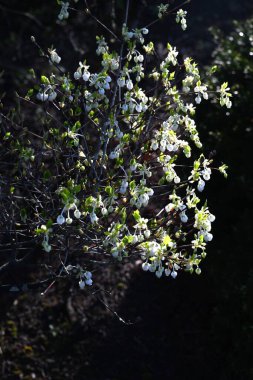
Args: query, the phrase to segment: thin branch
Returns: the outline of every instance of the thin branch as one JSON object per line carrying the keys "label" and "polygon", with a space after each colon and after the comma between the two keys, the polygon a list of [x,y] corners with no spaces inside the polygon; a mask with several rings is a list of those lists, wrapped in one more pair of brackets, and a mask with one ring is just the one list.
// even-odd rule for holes
{"label": "thin branch", "polygon": [[[181,8],[183,6],[189,3],[190,3],[191,0],[186,0],[186,1],[182,3],[176,7],[169,11],[165,13],[165,15],[169,15],[173,13],[177,10]],[[162,21],[160,20],[162,19],[158,18],[156,19],[145,26],[142,28],[150,28],[148,27],[152,26],[158,22]]]}
{"label": "thin branch", "polygon": [[94,292],[93,294],[96,298],[99,301],[113,314],[115,315],[120,322],[126,325],[131,325],[135,324],[133,322],[124,320],[123,318],[119,316],[119,314],[115,311],[111,309],[111,308],[104,300],[97,296],[96,295]]}
{"label": "thin branch", "polygon": [[116,39],[116,40],[121,41],[119,37],[109,28],[103,23],[95,16],[94,16],[90,10],[89,6],[87,2],[87,0],[84,0],[85,4],[86,7],[84,11],[80,11],[74,8],[70,7],[68,8],[71,10],[73,10],[77,12],[83,12],[87,14],[100,25]]}

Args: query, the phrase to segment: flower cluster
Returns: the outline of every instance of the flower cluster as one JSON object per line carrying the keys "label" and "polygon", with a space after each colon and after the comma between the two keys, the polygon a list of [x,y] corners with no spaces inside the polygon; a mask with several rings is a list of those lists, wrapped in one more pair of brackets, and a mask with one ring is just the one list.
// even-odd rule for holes
{"label": "flower cluster", "polygon": [[69,2],[66,2],[62,1],[61,4],[61,10],[58,16],[58,19],[62,21],[64,19],[68,19],[69,15],[68,9],[69,7]]}
{"label": "flower cluster", "polygon": [[176,17],[176,21],[177,23],[181,23],[182,30],[184,30],[185,31],[187,27],[186,19],[187,11],[185,11],[182,9],[181,9],[177,11]]}
{"label": "flower cluster", "polygon": [[61,60],[61,57],[57,54],[56,49],[49,49],[50,57],[50,61],[53,63],[59,64]]}
{"label": "flower cluster", "polygon": [[230,97],[233,95],[229,92],[230,90],[229,86],[228,88],[228,83],[223,83],[220,89],[220,105],[223,106],[225,105],[227,108],[231,108],[232,106],[232,101],[231,103]]}
{"label": "flower cluster", "polygon": [[42,86],[41,90],[37,93],[37,99],[43,102],[48,101],[52,102],[56,99],[57,95],[56,91],[55,90],[54,86],[49,85],[47,86]]}
{"label": "flower cluster", "polygon": [[160,4],[158,7],[158,18],[162,18],[166,13],[168,11],[169,5],[170,4]]}
{"label": "flower cluster", "polygon": [[92,273],[88,271],[84,271],[86,272],[82,272],[80,275],[79,285],[80,289],[84,289],[86,285],[91,286],[93,283],[92,277]]}
{"label": "flower cluster", "polygon": [[[212,240],[211,225],[215,218],[210,212],[205,202],[203,206],[200,196],[214,169],[226,174],[226,166],[213,167],[213,162],[205,157],[194,117],[196,108],[202,99],[209,100],[209,86],[202,80],[197,64],[189,57],[181,59],[177,49],[168,43],[166,53],[158,62],[155,53],[155,44],[148,40],[149,30],[144,28],[130,30],[125,23],[122,28],[122,44],[119,50],[113,50],[104,37],[97,37],[96,55],[100,65],[96,64],[97,70],[86,60],[80,63],[72,74],[60,69],[57,75],[41,76],[41,86],[35,88],[37,99],[47,104],[47,112],[53,119],[48,123],[42,150],[54,148],[53,157],[58,166],[54,173],[45,175],[44,182],[52,180],[54,185],[47,187],[53,191],[54,207],[58,210],[52,211],[46,202],[38,221],[48,219],[48,223],[36,229],[37,236],[42,238],[43,249],[47,252],[67,249],[92,263],[101,260],[123,260],[127,257],[141,257],[143,270],[155,273],[158,278],[165,276],[175,278],[180,270],[200,273],[200,262],[205,257],[207,243]],[[216,96],[222,106],[232,107],[228,85],[224,83],[212,97]],[[87,270],[79,270],[79,285],[81,289],[92,284],[92,273]],[[181,9],[176,14],[176,22],[186,29],[186,12]],[[50,49],[50,61],[57,67],[61,60],[55,49]],[[69,4],[62,2],[61,19],[67,18]],[[159,19],[168,11],[168,5],[160,4],[159,9]],[[55,122],[57,113],[60,121]]]}

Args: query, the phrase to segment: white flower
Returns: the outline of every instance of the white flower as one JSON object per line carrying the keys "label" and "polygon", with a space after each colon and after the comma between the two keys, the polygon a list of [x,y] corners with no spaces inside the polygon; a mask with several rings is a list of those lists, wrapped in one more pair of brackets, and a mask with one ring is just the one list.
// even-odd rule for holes
{"label": "white flower", "polygon": [[171,276],[175,279],[176,278],[178,273],[173,269],[172,273],[171,271]]}
{"label": "white flower", "polygon": [[125,180],[123,180],[121,184],[121,186],[119,192],[122,194],[124,194],[126,191],[128,187],[128,182]]}
{"label": "white flower", "polygon": [[69,16],[68,8],[69,6],[69,2],[61,2],[62,7],[59,15],[58,16],[59,20],[67,19]]}
{"label": "white flower", "polygon": [[167,12],[169,5],[170,4],[160,4],[158,7],[158,18],[162,18],[165,13]]}
{"label": "white flower", "polygon": [[156,150],[157,150],[159,146],[157,141],[155,140],[151,140],[151,149]]}
{"label": "white flower", "polygon": [[228,99],[225,104],[228,109],[232,107],[232,101],[231,101]]}
{"label": "white flower", "polygon": [[66,219],[66,223],[69,224],[71,224],[73,221],[71,217],[70,219],[69,215]]}
{"label": "white flower", "polygon": [[55,100],[55,99],[57,95],[58,94],[54,91],[52,91],[48,96],[48,100],[51,101]]}
{"label": "white flower", "polygon": [[201,174],[202,174],[204,179],[207,181],[210,179],[211,171],[211,169],[209,168],[204,168],[206,169],[202,170]]}
{"label": "white flower", "polygon": [[124,77],[120,77],[119,79],[118,77],[117,83],[119,87],[124,87],[125,85],[125,78]]}
{"label": "white flower", "polygon": [[199,93],[195,99],[195,102],[198,104],[202,103],[201,102],[201,95],[200,97]]}
{"label": "white flower", "polygon": [[149,199],[149,195],[146,193],[142,194],[140,194],[140,195],[137,202],[141,203],[140,204],[140,208],[143,204],[143,206],[147,206]]}
{"label": "white flower", "polygon": [[112,205],[108,207],[108,213],[112,213],[114,210],[113,206]]}
{"label": "white flower", "polygon": [[167,144],[167,148],[169,152],[171,152],[175,150],[176,149],[178,148],[176,147],[172,144]]}
{"label": "white flower", "polygon": [[213,235],[211,233],[207,232],[206,232],[204,236],[204,240],[207,242],[211,241],[213,239]]}
{"label": "white flower", "polygon": [[111,61],[111,69],[113,70],[117,70],[119,67],[119,62],[117,60],[113,59]]}
{"label": "white flower", "polygon": [[93,284],[93,280],[92,279],[88,279],[85,281],[86,285],[91,286]]}
{"label": "white flower", "polygon": [[177,23],[181,23],[182,30],[185,30],[187,27],[186,18],[185,18],[187,13],[188,12],[183,10],[183,9],[181,9],[177,11],[176,20]]}
{"label": "white flower", "polygon": [[55,49],[53,50],[48,51],[50,52],[50,58],[51,62],[59,64],[61,60],[61,58],[57,53]]}
{"label": "white flower", "polygon": [[65,223],[65,219],[63,215],[61,213],[57,218],[57,224],[61,225]]}
{"label": "white flower", "polygon": [[50,252],[52,248],[50,244],[49,245],[48,240],[44,240],[42,243],[42,245],[45,251],[48,253]]}
{"label": "white flower", "polygon": [[181,22],[181,24],[182,30],[186,30],[187,26],[186,19],[182,19]]}
{"label": "white flower", "polygon": [[220,89],[220,105],[223,106],[225,105],[227,108],[231,108],[232,107],[232,103],[230,99],[228,98],[232,96],[230,92],[229,94],[230,88],[228,87],[228,83],[224,82],[226,83],[223,83]]}
{"label": "white flower", "polygon": [[180,268],[180,266],[179,265],[175,263],[173,267],[174,267],[174,270],[179,270]]}
{"label": "white flower", "polygon": [[119,152],[112,151],[109,156],[110,159],[115,159],[119,157]]}
{"label": "white flower", "polygon": [[124,136],[124,133],[118,128],[115,133],[116,133],[117,138],[120,139]]}
{"label": "white flower", "polygon": [[143,34],[145,35],[149,33],[149,30],[147,28],[143,28],[142,31]]}
{"label": "white flower", "polygon": [[92,224],[97,223],[98,219],[98,218],[94,211],[90,214],[90,220]]}
{"label": "white flower", "polygon": [[165,210],[168,214],[174,207],[174,204],[173,203],[169,203],[169,204],[165,206]]}
{"label": "white flower", "polygon": [[128,105],[127,104],[123,104],[122,106],[122,110],[125,111],[129,110],[128,109]]}
{"label": "white flower", "polygon": [[208,219],[211,223],[212,222],[217,218],[214,217],[216,216],[210,213],[208,217]]}
{"label": "white flower", "polygon": [[49,253],[50,252],[52,248],[51,245],[47,244],[48,245],[44,246],[44,250]]}
{"label": "white flower", "polygon": [[149,238],[151,234],[150,230],[145,230],[144,233],[145,238],[149,239],[147,238]]}
{"label": "white flower", "polygon": [[149,269],[150,272],[155,272],[156,270],[156,264],[150,264]]}
{"label": "white flower", "polygon": [[184,211],[180,213],[180,218],[183,223],[187,223],[188,219],[187,214],[186,216],[185,211]]}
{"label": "white flower", "polygon": [[204,190],[205,185],[205,181],[201,179],[199,179],[197,187],[198,191],[201,192]]}
{"label": "white flower", "polygon": [[142,269],[145,271],[148,271],[150,267],[150,264],[148,262],[144,262],[142,265]]}
{"label": "white flower", "polygon": [[164,270],[164,268],[162,267],[156,271],[155,274],[157,278],[161,278],[162,274]]}
{"label": "white flower", "polygon": [[85,281],[81,280],[80,279],[79,284],[80,289],[82,289],[82,291],[85,287]]}
{"label": "white flower", "polygon": [[133,88],[133,82],[131,80],[127,80],[126,82],[126,86],[128,90],[132,90]]}
{"label": "white flower", "polygon": [[132,165],[130,167],[130,171],[136,171],[137,167],[136,163],[132,163]]}
{"label": "white flower", "polygon": [[39,92],[36,96],[38,100],[43,101],[49,100],[48,99],[48,94],[44,92]]}
{"label": "white flower", "polygon": [[101,210],[102,215],[104,216],[108,214],[108,211],[104,206]]}
{"label": "white flower", "polygon": [[93,274],[89,271],[86,271],[84,274],[84,275],[86,278],[87,279],[91,279],[92,275]]}
{"label": "white flower", "polygon": [[81,76],[82,76],[80,71],[76,71],[74,74],[74,78],[77,80],[81,78]]}
{"label": "white flower", "polygon": [[77,208],[74,212],[74,216],[78,219],[81,217],[81,213]]}
{"label": "white flower", "polygon": [[82,76],[82,77],[84,81],[88,81],[90,77],[90,73],[88,71],[84,71],[83,75]]}
{"label": "white flower", "polygon": [[91,286],[93,283],[92,277],[92,273],[88,271],[87,270],[84,274],[84,278],[85,282],[86,285]]}
{"label": "white flower", "polygon": [[157,243],[156,242],[152,242],[150,245],[150,253],[152,256],[156,255],[160,248],[160,245]]}
{"label": "white flower", "polygon": [[168,276],[171,274],[171,270],[166,268],[165,271],[165,275]]}
{"label": "white flower", "polygon": [[127,32],[127,36],[129,40],[130,39],[133,38],[134,34],[133,32]]}
{"label": "white flower", "polygon": [[118,248],[117,247],[113,247],[115,248],[112,248],[111,253],[114,258],[118,258],[119,254]]}
{"label": "white flower", "polygon": [[136,108],[136,111],[140,113],[142,111],[142,107],[141,104],[137,104],[135,108]]}

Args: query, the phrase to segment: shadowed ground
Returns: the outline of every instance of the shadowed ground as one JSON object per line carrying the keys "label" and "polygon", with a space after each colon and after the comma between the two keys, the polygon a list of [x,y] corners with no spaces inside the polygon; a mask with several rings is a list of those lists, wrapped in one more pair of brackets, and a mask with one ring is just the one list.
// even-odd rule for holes
{"label": "shadowed ground", "polygon": [[[158,380],[162,379],[181,380],[250,380],[253,376],[251,355],[252,337],[252,301],[251,290],[253,286],[252,252],[252,170],[251,165],[252,135],[243,131],[232,133],[226,131],[224,139],[217,146],[219,153],[218,158],[230,165],[230,175],[228,181],[216,177],[208,191],[209,206],[217,217],[214,233],[215,240],[210,246],[207,260],[202,264],[202,276],[179,275],[177,279],[157,279],[151,274],[142,273],[138,265],[128,265],[126,269],[117,266],[104,272],[98,281],[102,289],[111,291],[111,295],[103,292],[98,294],[109,307],[130,324],[124,324],[95,297],[75,289],[69,290],[68,284],[57,285],[43,298],[37,293],[30,293],[19,296],[1,294],[0,319],[1,329],[0,378],[4,380],[28,379],[121,380]],[[41,65],[37,52],[31,48],[29,37],[33,34],[41,37],[41,43],[47,46],[48,39],[63,52],[77,46],[76,59],[70,53],[69,66],[74,68],[85,51],[89,55],[93,47],[90,35],[95,35],[99,31],[96,25],[86,19],[86,25],[78,20],[74,33],[70,27],[54,26],[55,13],[48,12],[48,2],[38,5],[30,1],[5,3],[1,12],[1,51],[0,66],[6,70],[0,82],[7,92],[7,98],[10,102],[12,92],[24,81],[24,71],[31,66]],[[251,1],[195,1],[189,5],[189,33],[175,32],[175,24],[171,20],[153,29],[157,40],[164,44],[168,39],[204,63],[209,62],[213,43],[207,27],[217,24],[226,31],[232,30],[231,20],[248,18],[253,6]],[[149,5],[144,12],[135,11],[136,2],[131,12],[131,19],[134,25],[139,20],[153,19],[153,2],[141,1]],[[104,2],[92,1],[92,5],[96,14],[110,23],[112,15],[109,5]],[[199,112],[200,125],[206,125],[205,112]],[[36,22],[21,13],[28,12],[36,17]],[[123,2],[118,1],[119,15],[123,13]],[[71,32],[72,40],[64,44],[64,37],[69,38]],[[224,117],[220,123],[222,129],[226,122]],[[19,12],[13,14],[10,9]],[[253,121],[249,116],[249,123]]]}

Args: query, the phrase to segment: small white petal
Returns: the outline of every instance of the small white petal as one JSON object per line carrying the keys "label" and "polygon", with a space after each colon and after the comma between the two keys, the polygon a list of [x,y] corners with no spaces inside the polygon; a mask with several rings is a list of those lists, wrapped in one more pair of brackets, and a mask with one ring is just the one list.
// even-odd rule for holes
{"label": "small white petal", "polygon": [[82,291],[85,287],[85,281],[81,280],[80,279],[79,284],[80,289],[82,289]]}
{"label": "small white petal", "polygon": [[65,219],[63,215],[59,215],[57,218],[57,224],[61,225],[65,223]]}
{"label": "small white petal", "polygon": [[78,71],[77,70],[74,74],[74,78],[77,80],[81,78],[81,73]]}
{"label": "small white petal", "polygon": [[93,284],[93,280],[92,279],[88,279],[85,281],[86,285],[92,286],[91,285]]}
{"label": "small white petal", "polygon": [[151,265],[147,262],[145,262],[142,264],[142,268],[144,271],[148,271],[150,266]]}
{"label": "small white petal", "polygon": [[171,274],[171,270],[169,269],[165,269],[165,275],[168,276]]}
{"label": "small white petal", "polygon": [[175,279],[177,276],[177,272],[173,270],[171,273],[171,276]]}
{"label": "small white petal", "polygon": [[78,219],[81,217],[81,213],[77,208],[74,212],[74,216]]}
{"label": "small white petal", "polygon": [[87,72],[84,72],[82,77],[84,81],[88,81],[90,77],[90,73],[86,71]]}

